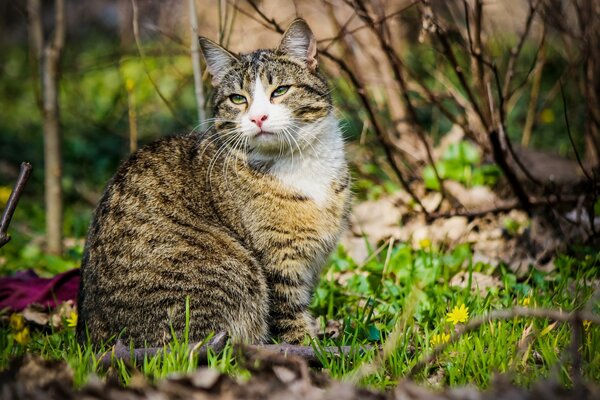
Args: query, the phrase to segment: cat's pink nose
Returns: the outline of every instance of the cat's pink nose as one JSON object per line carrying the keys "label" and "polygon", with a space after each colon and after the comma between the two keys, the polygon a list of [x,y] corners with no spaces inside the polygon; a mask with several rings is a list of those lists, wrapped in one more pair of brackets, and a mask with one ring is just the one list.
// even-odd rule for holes
{"label": "cat's pink nose", "polygon": [[263,115],[252,117],[249,119],[254,123],[260,128],[261,128],[264,121],[268,119],[268,115],[264,114]]}

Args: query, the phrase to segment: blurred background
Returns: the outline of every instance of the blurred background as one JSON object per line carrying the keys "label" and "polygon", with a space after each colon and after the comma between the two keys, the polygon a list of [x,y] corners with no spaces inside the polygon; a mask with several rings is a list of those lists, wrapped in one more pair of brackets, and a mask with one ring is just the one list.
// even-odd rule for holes
{"label": "blurred background", "polygon": [[[107,181],[130,152],[159,137],[206,129],[202,119],[210,115],[210,79],[204,72],[203,60],[194,64],[196,35],[207,36],[236,53],[277,46],[282,31],[297,15],[306,19],[318,39],[321,68],[331,82],[337,112],[347,140],[356,204],[391,196],[409,212],[423,214],[425,219],[461,214],[477,215],[501,207],[549,217],[551,226],[574,209],[589,220],[575,240],[588,243],[597,237],[594,219],[598,212],[598,172],[600,140],[600,7],[595,1],[527,0],[410,1],[398,0],[347,1],[341,0],[188,1],[128,0],[38,0],[20,1],[0,0],[0,207],[4,207],[23,160],[31,162],[34,169],[10,229],[13,241],[0,250],[0,272],[5,274],[28,266],[50,275],[79,265],[83,241],[94,207]],[[474,187],[487,187],[484,197],[474,197]],[[199,86],[194,82],[194,65],[199,68]]]}

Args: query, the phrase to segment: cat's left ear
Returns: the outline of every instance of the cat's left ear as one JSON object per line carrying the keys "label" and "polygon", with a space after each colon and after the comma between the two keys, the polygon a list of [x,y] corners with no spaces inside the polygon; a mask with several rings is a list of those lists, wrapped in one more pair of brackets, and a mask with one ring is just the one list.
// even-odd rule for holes
{"label": "cat's left ear", "polygon": [[213,86],[217,86],[225,74],[234,64],[238,62],[238,58],[227,50],[216,43],[206,38],[200,36],[198,39],[203,54],[205,59],[207,68],[212,77],[212,82]]}
{"label": "cat's left ear", "polygon": [[280,52],[299,59],[305,62],[308,68],[313,72],[317,69],[317,44],[314,35],[306,22],[302,19],[298,18],[293,21],[283,35],[281,42],[277,50]]}

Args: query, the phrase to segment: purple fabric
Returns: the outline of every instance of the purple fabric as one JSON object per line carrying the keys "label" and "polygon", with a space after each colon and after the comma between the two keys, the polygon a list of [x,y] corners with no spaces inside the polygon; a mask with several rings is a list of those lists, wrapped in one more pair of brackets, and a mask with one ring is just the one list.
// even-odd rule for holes
{"label": "purple fabric", "polygon": [[80,270],[77,268],[57,275],[52,278],[41,278],[32,270],[19,271],[12,276],[0,278],[0,309],[9,308],[15,311],[21,311],[29,305],[35,303],[50,307],[55,307],[60,303],[69,300],[76,300],[80,281]]}

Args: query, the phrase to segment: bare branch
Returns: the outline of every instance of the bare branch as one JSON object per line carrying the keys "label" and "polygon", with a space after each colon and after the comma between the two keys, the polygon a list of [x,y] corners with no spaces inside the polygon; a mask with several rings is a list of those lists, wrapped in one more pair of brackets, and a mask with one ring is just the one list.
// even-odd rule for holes
{"label": "bare branch", "polygon": [[20,172],[16,183],[9,197],[0,219],[0,247],[2,247],[9,242],[11,238],[7,231],[12,218],[16,209],[16,207],[32,170],[31,163],[23,162],[20,167]]}
{"label": "bare branch", "polygon": [[585,168],[573,139],[570,127],[568,116],[566,98],[564,92],[563,86],[561,81],[560,86],[560,91],[562,100],[563,108],[563,113],[567,130],[567,132],[570,142],[575,154],[578,163],[580,168],[587,179],[593,184],[595,183],[595,179],[590,176],[588,172]]}
{"label": "bare branch", "polygon": [[158,85],[152,77],[147,67],[145,59],[145,53],[141,44],[139,26],[138,9],[136,0],[131,0],[133,9],[133,13],[132,22],[135,41],[142,64],[147,77],[158,95],[166,106],[177,122],[191,130],[191,128],[186,122],[181,120],[176,113],[174,108],[169,101],[163,94],[159,89]]}
{"label": "bare branch", "polygon": [[194,79],[194,84],[198,115],[198,123],[201,124],[206,119],[205,112],[205,101],[202,78],[202,73],[200,63],[200,52],[198,38],[198,23],[196,7],[196,0],[189,0],[189,8],[191,32],[191,54]]}

